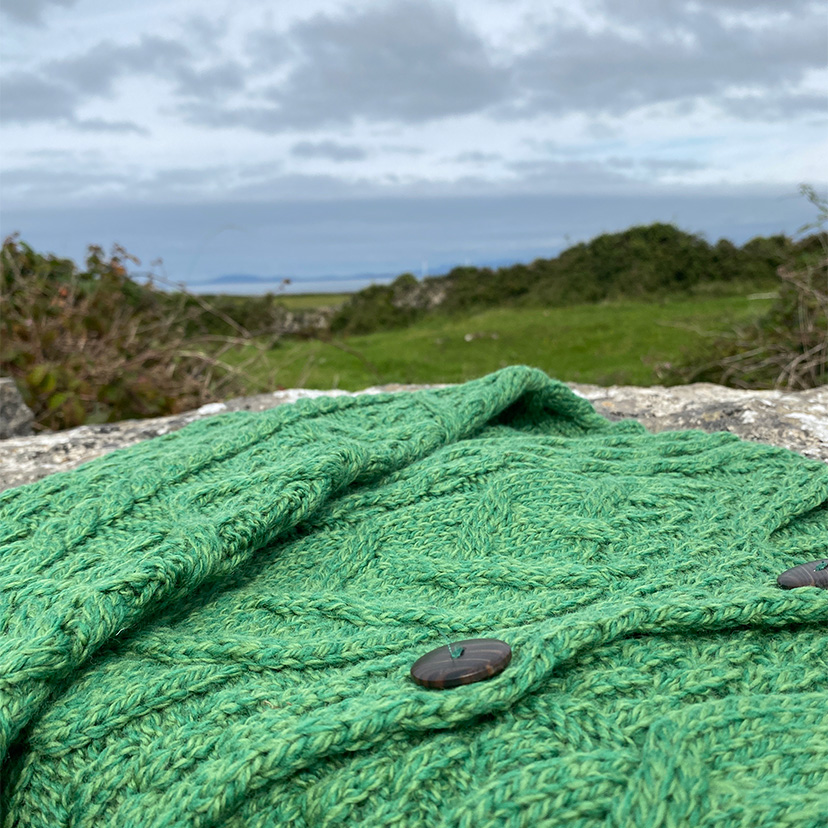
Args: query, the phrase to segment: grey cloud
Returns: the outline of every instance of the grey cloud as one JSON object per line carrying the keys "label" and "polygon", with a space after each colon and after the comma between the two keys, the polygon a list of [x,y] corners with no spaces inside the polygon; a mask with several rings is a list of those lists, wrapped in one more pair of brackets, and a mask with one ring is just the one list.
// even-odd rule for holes
{"label": "grey cloud", "polygon": [[79,102],[78,94],[66,85],[43,78],[35,74],[17,72],[4,76],[0,81],[2,88],[2,97],[0,107],[4,121],[12,123],[43,121],[73,117],[75,108]]}
{"label": "grey cloud", "polygon": [[[652,104],[693,100],[704,96],[722,102],[732,87],[742,85],[760,89],[762,96],[797,83],[808,69],[820,67],[824,62],[824,37],[820,20],[806,4],[801,15],[777,21],[771,28],[755,29],[734,23],[726,24],[715,14],[701,6],[674,2],[656,11],[638,29],[647,35],[631,38],[622,28],[612,26],[615,12],[624,4],[607,5],[610,26],[596,34],[567,25],[546,32],[542,46],[517,61],[516,72],[524,97],[514,105],[501,108],[502,116],[579,111],[622,115],[638,107]],[[681,6],[688,13],[673,20],[671,13]]]}
{"label": "grey cloud", "polygon": [[309,201],[348,198],[369,198],[387,193],[388,184],[396,183],[395,194],[401,198],[471,195],[484,196],[507,192],[522,193],[535,193],[548,192],[551,186],[558,191],[579,192],[612,192],[631,187],[639,191],[647,190],[651,186],[640,178],[625,175],[598,162],[562,161],[530,164],[522,168],[518,164],[514,165],[515,179],[505,186],[502,181],[494,182],[485,176],[472,174],[449,181],[434,181],[423,177],[387,176],[383,182],[361,178],[346,180],[327,174],[306,175],[264,170],[257,172],[246,170],[244,176],[233,185],[232,192],[234,201],[247,199],[258,200],[300,199]]}
{"label": "grey cloud", "polygon": [[410,156],[420,156],[425,154],[425,150],[421,147],[402,145],[383,145],[381,150],[392,153]]}
{"label": "grey cloud", "polygon": [[632,25],[642,32],[663,34],[690,31],[709,17],[727,27],[729,20],[736,16],[743,16],[739,28],[744,27],[746,31],[755,31],[763,27],[776,27],[780,21],[824,15],[824,10],[813,0],[786,0],[785,4],[774,0],[637,0],[633,3],[621,3],[598,0],[595,7],[596,13],[614,22]]}
{"label": "grey cloud", "polygon": [[[620,116],[639,107],[660,104],[679,117],[690,112],[702,98],[715,102],[737,117],[753,118],[763,109],[742,104],[731,94],[734,86],[757,88],[758,101],[780,99],[765,111],[767,117],[819,108],[813,96],[786,93],[809,69],[824,64],[824,39],[818,6],[806,0],[793,0],[781,10],[774,0],[647,0],[634,4],[598,3],[593,10],[609,24],[599,33],[559,22],[540,31],[542,46],[507,65],[497,63],[479,36],[464,26],[450,8],[428,2],[398,1],[336,16],[320,14],[296,24],[285,33],[263,31],[250,36],[251,73],[260,80],[277,70],[283,79],[232,103],[221,104],[195,89],[179,106],[180,115],[191,122],[217,127],[235,124],[266,133],[353,123],[357,121],[414,123],[484,111],[506,118],[575,112]],[[760,28],[722,16],[727,12],[750,12],[752,21],[764,19],[756,11],[773,16],[773,24]]]}
{"label": "grey cloud", "polygon": [[604,1],[597,5],[605,13],[617,18],[629,20],[664,20],[682,21],[701,11],[709,11],[714,13],[729,12],[748,12],[753,15],[762,11],[778,15],[799,15],[810,12],[819,4],[811,0],[787,0],[783,5],[777,0],[638,0],[634,3],[617,3]]}
{"label": "grey cloud", "polygon": [[66,8],[73,6],[78,0],[0,0],[0,13],[4,14],[13,20],[27,25],[36,26],[43,25],[43,13],[49,6],[60,6]]}
{"label": "grey cloud", "polygon": [[638,159],[627,157],[611,157],[606,160],[606,165],[611,168],[630,171],[641,170],[658,175],[662,173],[688,172],[703,169],[705,165],[695,159],[646,158]]}
{"label": "grey cloud", "polygon": [[339,162],[349,161],[364,160],[368,155],[364,149],[358,146],[341,144],[333,141],[322,141],[318,142],[305,141],[295,144],[291,149],[291,154],[297,157],[310,158],[322,158]]}
{"label": "grey cloud", "polygon": [[[26,167],[10,171],[3,176],[3,185],[10,204],[32,206],[54,204],[57,196],[85,203],[107,200],[133,206],[140,203],[222,205],[223,212],[230,203],[254,202],[276,203],[294,199],[305,203],[387,197],[390,178],[385,183],[356,176],[346,180],[331,174],[297,174],[278,164],[216,164],[199,167],[167,168],[149,175],[138,175],[120,170],[108,171],[99,159],[89,157],[88,153],[79,153],[71,160],[75,168],[70,168],[65,159],[35,159]],[[657,158],[631,165],[582,159],[559,158],[517,162],[508,165],[514,176],[508,182],[492,180],[478,171],[446,181],[435,181],[416,176],[399,176],[395,195],[400,201],[420,197],[436,198],[466,196],[480,198],[513,194],[539,195],[550,192],[582,195],[654,192],[659,186],[659,172],[671,172],[668,168],[686,164]],[[384,214],[380,201],[375,218],[380,221]]]}
{"label": "grey cloud", "polygon": [[219,64],[201,69],[196,69],[182,64],[175,67],[173,74],[176,80],[176,90],[180,95],[204,100],[219,100],[233,93],[241,91],[245,88],[245,72],[241,64],[233,61],[225,61]]}
{"label": "grey cloud", "polygon": [[503,161],[503,156],[500,154],[477,151],[469,151],[460,153],[453,157],[453,161],[460,163],[485,164],[495,162]]}
{"label": "grey cloud", "polygon": [[183,27],[189,36],[200,51],[208,51],[217,52],[220,47],[220,43],[227,33],[228,27],[228,21],[226,16],[216,17],[208,17],[202,14],[194,14],[186,17],[183,22]]}
{"label": "grey cloud", "polygon": [[704,164],[694,159],[671,159],[647,158],[640,161],[640,166],[647,171],[654,173],[664,173],[687,172],[695,171],[706,168]]}
{"label": "grey cloud", "polygon": [[210,166],[195,168],[178,168],[162,170],[149,175],[138,175],[128,172],[107,170],[101,159],[90,158],[88,153],[65,153],[60,157],[38,159],[37,163],[3,172],[3,188],[10,200],[26,204],[53,203],[56,195],[74,199],[96,199],[104,191],[108,197],[127,199],[131,202],[143,199],[177,200],[180,196],[203,198],[209,194],[205,182],[218,183],[225,193],[239,184],[239,170],[231,166]]}
{"label": "grey cloud", "polygon": [[111,95],[117,82],[125,76],[145,75],[168,81],[173,85],[174,92],[183,99],[200,102],[207,107],[212,101],[220,102],[245,88],[245,69],[238,61],[226,60],[202,66],[196,65],[193,53],[179,41],[164,37],[145,35],[137,42],[130,44],[120,44],[110,41],[101,42],[84,54],[49,62],[41,69],[47,77],[59,79],[59,83],[71,90],[78,102],[82,97],[96,96],[103,97]]}
{"label": "grey cloud", "polygon": [[[189,199],[201,204],[252,201],[277,201],[285,199],[298,199],[304,201],[322,201],[332,199],[370,197],[382,189],[374,182],[364,178],[344,180],[330,173],[308,174],[288,172],[281,163],[253,163],[240,165],[232,164],[182,168],[165,168],[151,175],[126,181],[115,196],[129,202],[154,201],[162,203],[174,203]],[[37,178],[38,192],[31,195],[42,198],[41,178]]]}
{"label": "grey cloud", "polygon": [[180,103],[176,108],[176,112],[186,121],[200,126],[216,128],[224,128],[238,126],[243,126],[255,130],[270,131],[265,125],[268,121],[272,113],[269,109],[258,106],[243,105],[232,107],[226,107],[213,100],[193,98]]}
{"label": "grey cloud", "polygon": [[769,94],[759,94],[739,96],[724,94],[720,101],[722,107],[730,114],[745,120],[763,121],[772,120],[781,121],[798,116],[803,113],[812,112],[823,120],[828,113],[828,99],[825,94],[809,93],[800,93],[783,90],[777,90]]}
{"label": "grey cloud", "polygon": [[231,63],[222,63],[201,70],[190,65],[192,56],[188,49],[177,41],[155,36],[145,36],[135,43],[123,45],[108,41],[101,42],[84,54],[47,62],[37,72],[8,74],[1,79],[3,91],[3,116],[9,122],[66,121],[76,128],[88,131],[147,132],[140,126],[131,122],[80,118],[77,114],[78,108],[90,98],[111,96],[119,79],[128,75],[148,75],[171,80],[180,95],[206,97],[234,91],[243,87],[243,77],[238,65]]}
{"label": "grey cloud", "polygon": [[287,35],[258,35],[255,52],[260,61],[267,59],[280,63],[295,55],[286,79],[264,91],[263,100],[214,114],[208,108],[190,105],[183,109],[188,118],[212,124],[230,118],[254,129],[268,132],[355,122],[359,119],[413,123],[479,111],[505,98],[509,88],[508,72],[493,63],[482,40],[462,25],[453,11],[445,6],[411,0],[399,0],[391,4],[379,5],[349,16],[318,15],[294,25]]}
{"label": "grey cloud", "polygon": [[247,37],[246,50],[252,62],[252,66],[258,71],[264,71],[275,68],[280,67],[299,56],[299,52],[292,36],[292,32],[284,33],[263,28],[252,33]]}
{"label": "grey cloud", "polygon": [[198,167],[182,168],[169,168],[160,170],[150,175],[145,175],[131,183],[128,190],[137,199],[149,199],[164,198],[176,200],[182,197],[205,197],[211,189],[216,188],[223,193],[231,192],[239,183],[240,170],[229,165],[207,165]]}
{"label": "grey cloud", "polygon": [[[387,185],[393,181],[393,176],[382,182],[357,177],[346,181],[331,174],[301,174],[287,172],[277,164],[215,165],[197,168],[168,168],[148,176],[108,170],[77,157],[74,170],[62,164],[35,163],[3,173],[4,193],[9,203],[28,206],[54,204],[56,198],[89,203],[105,198],[127,204],[154,202],[171,204],[189,200],[200,204],[251,201],[275,202],[296,199],[307,203],[350,198],[369,198],[387,194]],[[514,165],[517,174],[508,188],[479,175],[467,175],[451,181],[436,182],[422,177],[398,177],[396,195],[403,198],[455,196],[464,194],[483,196],[504,192],[541,192],[551,184],[562,190],[577,192],[613,191],[632,180],[604,166],[582,162],[540,163],[532,165]]]}
{"label": "grey cloud", "polygon": [[85,166],[75,169],[35,166],[4,171],[2,177],[5,197],[11,202],[18,200],[23,203],[39,200],[51,204],[59,203],[62,198],[70,199],[114,191],[126,191],[131,185],[128,175],[121,173],[100,172]]}
{"label": "grey cloud", "polygon": [[463,27],[452,10],[427,3],[403,0],[394,4],[370,9],[360,16],[348,19],[318,17],[297,26],[294,33],[306,58],[275,97],[275,101],[291,112],[297,122],[317,123],[332,120],[350,121],[357,117],[413,122],[476,111],[502,98],[508,86],[502,71],[493,65],[481,39]]}
{"label": "grey cloud", "polygon": [[[702,6],[706,5],[718,9],[724,8],[737,11],[743,10],[753,12],[759,9],[796,14],[800,12],[819,5],[812,0],[787,0],[781,8],[778,0],[702,0],[698,4]],[[689,5],[686,1],[678,4],[685,7]]]}
{"label": "grey cloud", "polygon": [[612,168],[624,170],[630,170],[634,168],[636,164],[636,159],[628,157],[612,157],[607,159],[605,163]]}
{"label": "grey cloud", "polygon": [[132,133],[142,135],[148,135],[149,131],[145,128],[131,121],[110,121],[99,118],[92,118],[88,119],[81,119],[72,121],[72,126],[80,131],[99,132]]}
{"label": "grey cloud", "polygon": [[547,191],[587,193],[592,192],[611,192],[629,188],[633,186],[646,189],[654,182],[643,182],[640,178],[613,167],[606,162],[589,160],[576,160],[539,159],[513,162],[506,166],[519,175],[515,187],[523,192],[536,192]]}
{"label": "grey cloud", "polygon": [[[658,104],[679,118],[704,98],[742,119],[789,117],[804,112],[825,112],[819,96],[792,92],[807,69],[824,65],[824,28],[818,4],[789,0],[782,12],[776,0],[641,0],[637,4],[594,1],[593,12],[608,24],[599,33],[560,21],[537,30],[542,45],[505,63],[447,5],[428,0],[390,0],[336,14],[320,14],[298,22],[283,33],[263,30],[249,36],[245,56],[237,60],[221,57],[222,30],[206,18],[193,18],[190,48],[177,38],[147,35],[128,45],[105,40],[86,53],[45,63],[34,73],[12,73],[3,78],[3,116],[10,122],[60,120],[81,129],[140,131],[140,125],[79,118],[79,107],[91,97],[109,97],[125,76],[150,76],[168,82],[176,99],[175,112],[186,121],[213,128],[243,127],[266,133],[346,125],[358,122],[410,124],[475,113],[490,113],[502,118],[584,112],[598,122],[602,116],[621,116],[638,107]],[[365,158],[356,147],[296,144],[295,155],[344,161]],[[725,12],[758,11],[773,15],[774,25],[759,29],[722,16]],[[5,0],[4,12],[25,7],[22,0]],[[486,163],[495,159],[464,157],[466,163]],[[749,97],[735,94],[738,87],[752,90]],[[47,0],[35,0],[33,8],[44,9]]]}
{"label": "grey cloud", "polygon": [[[200,203],[253,201],[291,199],[310,201],[350,197],[364,197],[377,193],[377,184],[364,180],[346,181],[329,174],[308,174],[286,173],[280,164],[251,164],[240,167],[233,165],[215,165],[203,168],[165,169],[150,177],[128,183],[119,194],[124,200],[174,202],[187,198],[194,199]],[[210,187],[205,187],[205,182],[210,182]]]}
{"label": "grey cloud", "polygon": [[[135,44],[122,46],[109,42],[102,43],[83,55],[47,62],[36,72],[15,72],[1,77],[3,118],[9,122],[25,122],[59,120],[68,120],[84,130],[99,127],[112,130],[112,123],[102,121],[77,119],[77,109],[89,96],[98,97],[110,95],[117,80],[128,73],[162,74],[179,68],[189,53],[184,47],[173,41],[162,38],[146,36]],[[117,128],[124,129],[124,122]]]}
{"label": "grey cloud", "polygon": [[83,55],[53,61],[45,65],[44,69],[49,75],[57,77],[81,93],[95,95],[110,95],[116,81],[127,74],[140,74],[173,77],[183,68],[186,72],[186,61],[192,58],[189,50],[177,41],[161,37],[144,35],[137,43],[124,45],[108,41],[100,43]]}
{"label": "grey cloud", "polygon": [[[57,160],[63,162],[69,161],[71,164],[77,157],[78,153],[67,150],[59,149],[34,149],[27,152],[27,156],[31,158],[37,158],[51,160]],[[93,154],[93,151],[87,150],[86,153],[89,157]]]}
{"label": "grey cloud", "polygon": [[75,111],[81,100],[77,92],[66,85],[45,79],[34,74],[15,73],[2,79],[2,104],[0,110],[4,121],[8,123],[27,123],[47,121],[55,121],[62,122],[70,127],[84,131],[132,132],[147,135],[147,130],[132,122],[124,121],[110,121],[98,118],[81,119],[76,116]]}

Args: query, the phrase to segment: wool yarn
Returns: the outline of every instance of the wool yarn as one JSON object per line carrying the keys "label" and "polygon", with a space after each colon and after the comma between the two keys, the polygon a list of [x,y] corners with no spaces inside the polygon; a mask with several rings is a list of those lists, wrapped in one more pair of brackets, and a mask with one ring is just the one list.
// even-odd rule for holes
{"label": "wool yarn", "polygon": [[[779,448],[694,431],[651,434],[635,421],[608,422],[586,401],[536,369],[517,366],[456,387],[402,394],[307,400],[265,412],[224,414],[0,495],[0,803],[3,826],[133,826],[143,828],[206,826],[717,826],[824,828],[828,821],[828,590],[780,590],[775,576],[793,565],[828,555],[828,466]],[[446,690],[420,688],[408,675],[412,662],[447,639],[498,638],[512,645],[512,663],[495,678]]]}

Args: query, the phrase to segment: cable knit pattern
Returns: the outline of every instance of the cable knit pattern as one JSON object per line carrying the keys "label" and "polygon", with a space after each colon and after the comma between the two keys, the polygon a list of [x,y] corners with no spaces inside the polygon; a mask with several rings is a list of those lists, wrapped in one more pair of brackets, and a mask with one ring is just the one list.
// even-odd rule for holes
{"label": "cable knit pattern", "polygon": [[[396,395],[308,400],[264,412],[222,415],[0,495],[0,803],[4,827],[125,826],[140,828],[307,826],[716,826],[824,828],[828,821],[828,591],[812,588],[782,591],[774,579],[787,567],[828,556],[828,466],[724,433],[672,432],[653,435],[633,420],[611,424],[562,384],[531,368],[513,367],[458,387]],[[421,688],[408,677],[411,663],[446,639],[503,638],[514,650],[511,665],[494,679],[443,691]]]}

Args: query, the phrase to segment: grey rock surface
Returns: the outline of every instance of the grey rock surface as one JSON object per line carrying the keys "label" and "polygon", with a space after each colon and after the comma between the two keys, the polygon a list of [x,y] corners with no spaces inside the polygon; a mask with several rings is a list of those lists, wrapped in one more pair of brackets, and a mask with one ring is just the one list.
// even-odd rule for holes
{"label": "grey rock surface", "polygon": [[745,439],[790,449],[806,456],[828,462],[828,386],[799,392],[773,390],[759,391],[734,389],[707,383],[696,383],[691,385],[670,387],[602,387],[591,385],[572,385],[573,389],[590,399],[598,411],[611,420],[635,418],[653,432],[676,430],[699,429],[707,432],[728,431]]}
{"label": "grey rock surface", "polygon": [[[737,390],[704,383],[672,387],[603,387],[591,385],[570,384],[574,391],[592,401],[598,411],[611,420],[635,418],[653,432],[671,430],[700,429],[708,432],[729,431],[743,438],[791,449],[809,457],[828,462],[828,387],[799,392]],[[301,399],[327,395],[344,395],[349,392],[295,389],[205,405],[194,411],[168,417],[80,427],[66,431],[0,439],[0,490],[28,483],[55,472],[68,470],[111,451],[179,429],[198,419],[236,410],[260,411]],[[396,392],[436,386],[388,385],[366,389],[358,393]]]}
{"label": "grey rock surface", "polygon": [[0,440],[16,436],[26,436],[32,433],[33,416],[31,411],[26,405],[13,379],[6,377],[0,377]]}

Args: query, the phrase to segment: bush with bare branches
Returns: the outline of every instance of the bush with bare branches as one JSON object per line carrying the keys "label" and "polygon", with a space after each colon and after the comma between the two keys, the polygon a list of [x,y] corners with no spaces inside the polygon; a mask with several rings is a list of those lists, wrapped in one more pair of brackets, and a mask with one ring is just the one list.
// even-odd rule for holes
{"label": "bush with bare branches", "polygon": [[800,229],[800,233],[818,230],[799,243],[796,259],[778,269],[777,274],[781,282],[777,299],[767,314],[751,324],[727,332],[709,334],[711,343],[704,351],[688,355],[681,364],[660,366],[658,372],[661,380],[670,384],[706,381],[741,388],[781,388],[791,390],[802,390],[828,384],[828,223],[828,201],[820,197],[812,187],[803,184],[800,191],[818,210],[817,220]]}
{"label": "bush with bare branches", "polygon": [[187,335],[197,315],[212,313],[208,303],[182,292],[166,293],[149,284],[142,286],[128,276],[127,265],[138,261],[117,244],[107,256],[100,247],[89,246],[83,271],[69,260],[38,254],[15,235],[5,240],[0,253],[0,373],[14,377],[40,428],[60,429],[90,422],[107,422],[175,413],[242,391],[242,371],[223,362],[223,351],[241,342],[253,341],[248,331],[231,320],[225,320],[236,331],[233,337]]}

